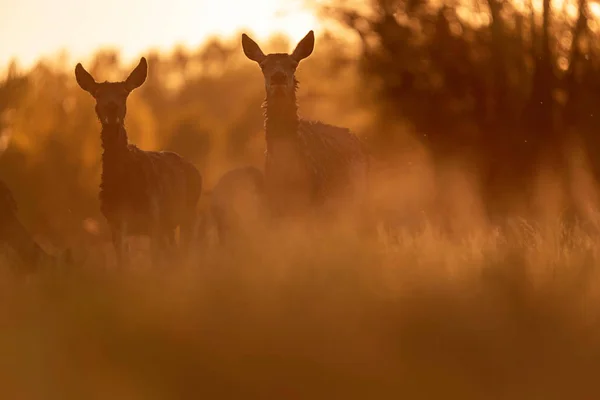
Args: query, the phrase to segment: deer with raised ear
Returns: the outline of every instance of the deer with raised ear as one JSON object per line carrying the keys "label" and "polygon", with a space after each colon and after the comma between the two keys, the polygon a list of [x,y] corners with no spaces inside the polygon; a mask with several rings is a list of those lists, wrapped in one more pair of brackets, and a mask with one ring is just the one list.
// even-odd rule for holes
{"label": "deer with raised ear", "polygon": [[66,250],[62,254],[56,255],[49,254],[40,246],[20,220],[17,214],[18,210],[17,204],[11,192],[4,183],[0,180],[0,243],[4,243],[14,250],[14,251],[27,271],[33,271],[40,267],[47,266],[56,266],[60,264],[69,264],[72,262],[70,250]]}
{"label": "deer with raised ear", "polygon": [[75,69],[75,75],[79,86],[93,96],[96,102],[95,110],[102,127],[101,132],[101,140],[103,149],[100,194],[101,211],[109,225],[119,265],[123,265],[125,261],[125,238],[131,235],[146,235],[150,237],[154,263],[164,254],[167,248],[175,243],[175,232],[179,226],[181,243],[184,252],[188,250],[194,232],[196,217],[196,208],[202,189],[202,178],[195,166],[174,152],[160,151],[145,151],[129,143],[124,123],[126,115],[126,102],[130,93],[145,82],[147,75],[147,63],[145,58],[141,58],[140,62],[125,81],[99,83],[78,63]]}
{"label": "deer with raised ear", "polygon": [[315,39],[312,30],[298,44],[291,54],[280,53],[264,54],[257,43],[244,33],[242,37],[242,47],[246,56],[259,64],[263,74],[266,93],[264,105],[266,145],[265,187],[271,212],[278,216],[300,213],[304,210],[317,209],[322,205],[334,205],[329,211],[355,204],[362,208],[365,200],[369,166],[369,156],[362,142],[349,129],[330,125],[321,122],[305,120],[299,117],[296,96],[298,84],[295,74],[300,61],[308,57],[313,52]]}

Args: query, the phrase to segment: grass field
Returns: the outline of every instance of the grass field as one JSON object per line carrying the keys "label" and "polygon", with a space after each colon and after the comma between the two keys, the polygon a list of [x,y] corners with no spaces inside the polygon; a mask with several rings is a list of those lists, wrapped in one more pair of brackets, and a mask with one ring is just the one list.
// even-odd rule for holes
{"label": "grass field", "polygon": [[302,233],[297,230],[270,232],[238,244],[205,249],[191,265],[153,269],[140,262],[124,272],[89,261],[83,266],[44,272],[31,276],[12,275],[5,267],[0,282],[0,381],[4,399],[188,399],[192,398],[329,399],[346,398],[369,399],[592,399],[600,396],[600,309],[598,305],[598,238],[579,229],[535,228],[520,220],[509,230],[485,229],[451,241],[430,225],[418,233],[382,234],[376,242],[361,241],[339,228]]}

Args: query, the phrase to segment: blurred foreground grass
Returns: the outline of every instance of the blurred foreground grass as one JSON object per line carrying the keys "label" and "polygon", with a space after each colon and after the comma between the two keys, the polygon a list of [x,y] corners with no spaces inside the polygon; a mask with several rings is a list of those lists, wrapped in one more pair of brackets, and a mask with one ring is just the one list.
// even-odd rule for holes
{"label": "blurred foreground grass", "polygon": [[450,241],[430,226],[417,235],[402,233],[396,243],[388,234],[375,243],[362,242],[341,231],[318,230],[309,235],[291,231],[271,232],[241,243],[206,249],[192,265],[153,269],[141,264],[122,272],[91,261],[70,270],[48,271],[24,278],[3,267],[0,282],[0,385],[3,399],[188,399],[192,398],[329,399],[586,399],[599,398],[600,334],[598,275],[599,247],[597,238],[578,229],[563,233],[560,228],[534,229],[521,222],[509,231],[486,230]]}

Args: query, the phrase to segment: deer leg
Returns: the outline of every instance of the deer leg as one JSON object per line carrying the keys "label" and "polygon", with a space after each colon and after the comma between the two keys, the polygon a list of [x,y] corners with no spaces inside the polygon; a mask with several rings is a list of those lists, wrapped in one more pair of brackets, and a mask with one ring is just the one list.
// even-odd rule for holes
{"label": "deer leg", "polygon": [[180,235],[179,252],[181,256],[185,259],[187,259],[190,253],[191,248],[191,244],[194,239],[194,232],[197,226],[196,224],[197,220],[195,210],[194,210],[189,213],[188,218],[183,222],[179,225],[180,231]]}
{"label": "deer leg", "polygon": [[227,232],[226,225],[227,222],[225,212],[219,207],[212,207],[212,214],[215,224],[216,231],[218,239],[218,244],[221,245],[225,244]]}
{"label": "deer leg", "polygon": [[167,229],[163,234],[161,244],[163,248],[164,253],[164,257],[169,261],[173,262],[177,258],[178,260],[179,256],[177,250],[176,233],[176,229]]}
{"label": "deer leg", "polygon": [[[153,218],[153,222],[151,227],[150,236],[150,240],[152,263],[153,266],[158,266],[165,261],[166,249],[168,241],[167,237],[168,233],[162,228],[161,223],[159,218]],[[158,216],[158,213],[154,214]]]}
{"label": "deer leg", "polygon": [[200,212],[197,216],[195,225],[193,229],[194,236],[192,236],[192,239],[189,244],[189,250],[188,254],[193,257],[199,256],[200,252],[208,248],[211,243],[211,237],[213,233],[213,230],[216,230],[216,219],[211,208]]}
{"label": "deer leg", "polygon": [[117,267],[124,267],[128,260],[127,259],[125,237],[125,227],[123,223],[119,227],[115,227],[111,228],[112,240],[116,255]]}
{"label": "deer leg", "polygon": [[162,257],[162,253],[163,247],[161,242],[164,238],[162,236],[163,232],[161,230],[161,214],[160,212],[157,198],[153,197],[151,204],[151,222],[149,235],[150,237],[151,262],[154,267],[159,265]]}

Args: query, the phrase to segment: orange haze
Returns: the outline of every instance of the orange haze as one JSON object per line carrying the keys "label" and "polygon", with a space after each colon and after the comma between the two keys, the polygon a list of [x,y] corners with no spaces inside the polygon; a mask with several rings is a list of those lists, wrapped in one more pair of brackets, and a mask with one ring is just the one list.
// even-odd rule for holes
{"label": "orange haze", "polygon": [[16,58],[22,66],[28,67],[41,57],[52,55],[59,51],[66,50],[72,58],[79,59],[88,57],[99,47],[109,47],[120,49],[124,59],[131,60],[149,49],[168,49],[177,44],[195,47],[212,35],[229,37],[245,29],[259,39],[264,39],[272,34],[281,33],[293,40],[299,40],[311,29],[318,28],[315,15],[297,0],[263,0],[256,2],[241,0],[169,0],[105,0],[101,2],[74,0],[0,0],[0,36],[3,40],[0,49],[0,66],[6,65],[9,60]]}

